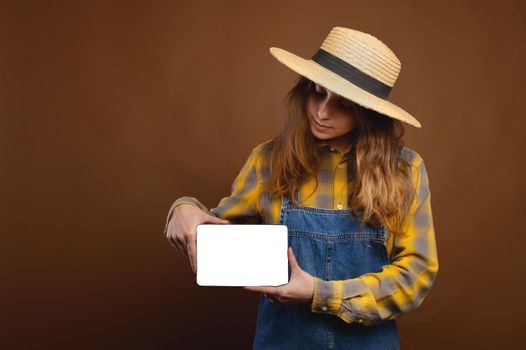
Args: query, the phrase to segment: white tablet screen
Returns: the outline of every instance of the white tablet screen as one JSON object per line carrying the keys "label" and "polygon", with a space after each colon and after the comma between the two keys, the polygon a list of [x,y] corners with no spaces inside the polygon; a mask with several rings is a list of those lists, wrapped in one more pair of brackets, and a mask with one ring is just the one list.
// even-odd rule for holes
{"label": "white tablet screen", "polygon": [[201,286],[276,286],[288,283],[288,259],[287,255],[288,243],[288,231],[286,225],[239,225],[217,224],[199,224],[197,228],[197,284]]}

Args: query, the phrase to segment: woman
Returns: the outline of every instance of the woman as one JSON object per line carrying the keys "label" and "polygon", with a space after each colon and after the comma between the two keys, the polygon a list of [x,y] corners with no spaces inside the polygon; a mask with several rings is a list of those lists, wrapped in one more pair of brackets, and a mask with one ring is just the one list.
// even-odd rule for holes
{"label": "woman", "polygon": [[404,123],[420,128],[420,123],[411,115],[387,100],[401,67],[400,62],[387,46],[371,35],[347,28],[334,27],[317,53],[309,61],[281,49],[271,47],[271,53],[283,64],[300,74],[300,80],[287,96],[288,111],[282,131],[277,137],[254,148],[233,185],[231,195],[222,199],[217,207],[210,211],[195,198],[182,196],[171,207],[165,231],[167,239],[180,251],[188,255],[195,273],[195,227],[201,223],[252,222],[287,225],[289,232],[289,258],[291,273],[289,284],[277,287],[248,287],[244,289],[261,293],[254,349],[399,349],[399,339],[395,318],[419,306],[434,282],[438,269],[435,237],[432,219],[428,178],[422,158],[415,151],[403,146]]}

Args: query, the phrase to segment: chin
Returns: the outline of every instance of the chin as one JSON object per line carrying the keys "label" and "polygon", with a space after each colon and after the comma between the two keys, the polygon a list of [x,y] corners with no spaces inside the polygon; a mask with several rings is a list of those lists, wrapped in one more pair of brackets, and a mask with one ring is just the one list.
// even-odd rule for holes
{"label": "chin", "polygon": [[333,136],[329,134],[318,133],[318,132],[312,129],[311,128],[311,132],[314,137],[321,140],[328,140],[333,138]]}

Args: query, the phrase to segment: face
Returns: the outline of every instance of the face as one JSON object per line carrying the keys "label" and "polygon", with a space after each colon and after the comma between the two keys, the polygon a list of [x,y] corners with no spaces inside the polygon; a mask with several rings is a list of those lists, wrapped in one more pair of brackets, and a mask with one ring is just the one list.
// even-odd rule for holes
{"label": "face", "polygon": [[354,129],[356,122],[353,109],[353,102],[344,98],[317,84],[313,83],[314,87],[307,97],[307,108],[311,131],[316,138],[327,141],[335,147],[341,146],[345,147],[350,141],[347,134]]}

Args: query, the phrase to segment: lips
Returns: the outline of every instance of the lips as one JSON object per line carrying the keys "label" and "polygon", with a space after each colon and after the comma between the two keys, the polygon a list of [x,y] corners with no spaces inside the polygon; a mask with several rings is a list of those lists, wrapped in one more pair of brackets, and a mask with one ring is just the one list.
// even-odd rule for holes
{"label": "lips", "polygon": [[324,128],[326,129],[330,128],[330,127],[323,125],[319,123],[313,118],[312,119],[315,124],[316,125],[320,127],[320,128]]}

